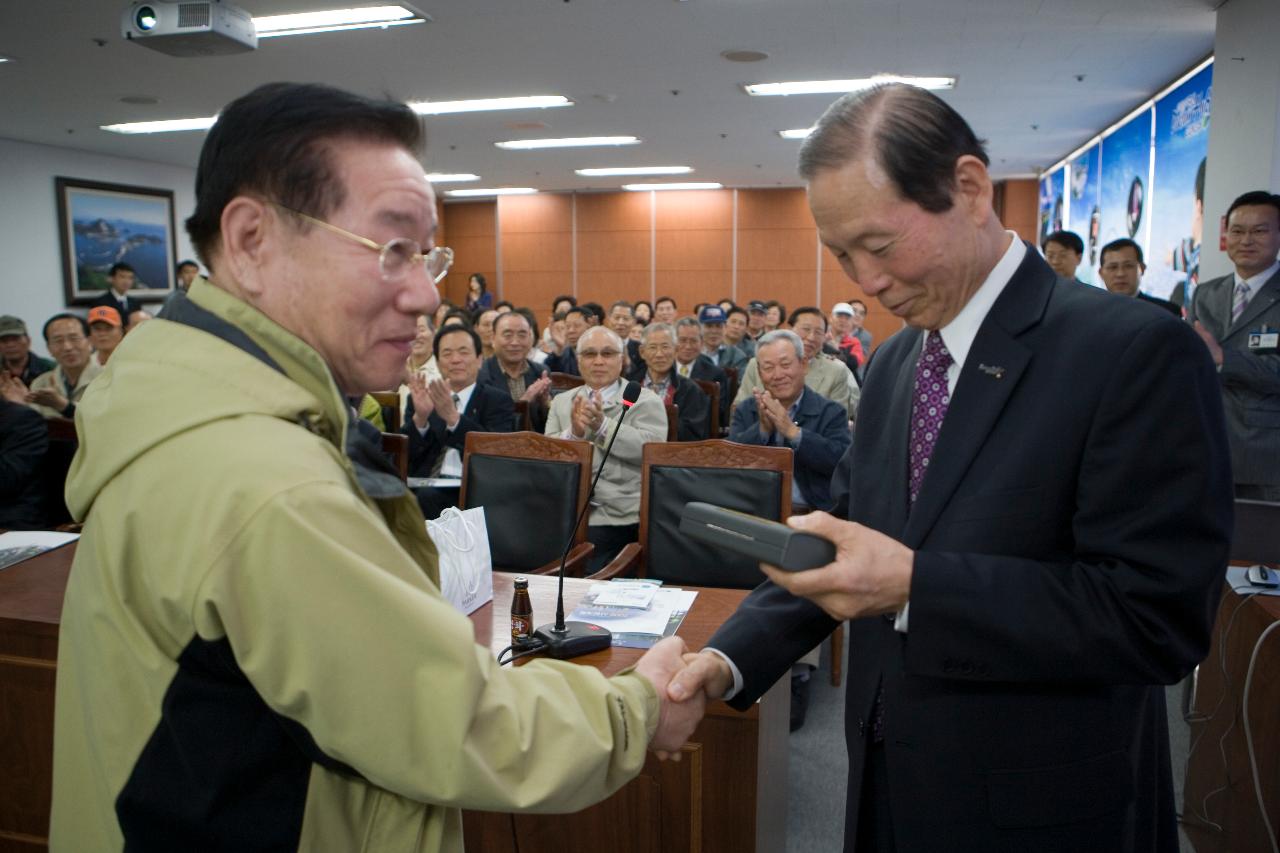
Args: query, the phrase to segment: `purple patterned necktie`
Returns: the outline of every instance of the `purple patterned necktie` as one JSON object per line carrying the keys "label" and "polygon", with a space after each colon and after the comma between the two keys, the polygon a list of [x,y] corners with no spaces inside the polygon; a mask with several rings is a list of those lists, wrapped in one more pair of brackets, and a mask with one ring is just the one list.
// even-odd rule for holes
{"label": "purple patterned necktie", "polygon": [[1234,325],[1243,313],[1249,302],[1250,285],[1243,281],[1236,283],[1231,314],[1231,323]]}
{"label": "purple patterned necktie", "polygon": [[949,404],[947,370],[954,362],[941,337],[937,332],[930,332],[917,365],[911,419],[909,458],[909,498],[911,506],[915,503]]}

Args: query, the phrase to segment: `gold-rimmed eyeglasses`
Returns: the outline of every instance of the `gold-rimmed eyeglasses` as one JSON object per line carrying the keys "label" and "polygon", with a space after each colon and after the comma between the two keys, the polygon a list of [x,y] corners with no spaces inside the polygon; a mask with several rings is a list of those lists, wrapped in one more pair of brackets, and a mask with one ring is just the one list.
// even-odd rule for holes
{"label": "gold-rimmed eyeglasses", "polygon": [[396,238],[382,244],[276,202],[272,202],[279,208],[304,220],[355,242],[378,253],[380,272],[385,282],[392,283],[402,280],[417,263],[421,262],[434,283],[439,283],[447,274],[453,262],[453,251],[450,247],[437,246],[424,254],[418,242],[409,238]]}

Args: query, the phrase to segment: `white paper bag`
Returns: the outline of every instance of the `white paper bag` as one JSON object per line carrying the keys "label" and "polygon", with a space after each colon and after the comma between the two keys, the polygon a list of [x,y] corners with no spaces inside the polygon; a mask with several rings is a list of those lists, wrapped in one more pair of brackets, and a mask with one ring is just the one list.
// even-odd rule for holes
{"label": "white paper bag", "polygon": [[455,507],[445,508],[438,519],[426,521],[427,532],[437,548],[442,593],[462,614],[469,614],[493,599],[492,564],[484,510],[478,507],[463,511]]}

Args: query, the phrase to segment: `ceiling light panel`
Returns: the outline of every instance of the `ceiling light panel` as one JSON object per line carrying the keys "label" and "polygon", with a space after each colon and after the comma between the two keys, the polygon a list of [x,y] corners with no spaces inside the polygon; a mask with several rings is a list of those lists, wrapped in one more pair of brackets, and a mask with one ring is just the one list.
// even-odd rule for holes
{"label": "ceiling light panel", "polygon": [[573,101],[561,95],[528,96],[447,101],[425,101],[409,102],[410,108],[420,115],[435,115],[473,112],[564,107],[573,105]]}
{"label": "ceiling light panel", "polygon": [[798,140],[803,139],[812,133],[814,127],[791,129],[778,131],[778,133],[783,139],[792,140]]}
{"label": "ceiling light panel", "polygon": [[630,176],[687,174],[693,171],[692,167],[684,166],[642,166],[638,167],[616,167],[576,169],[575,173],[581,176],[593,177],[600,176]]}
{"label": "ceiling light panel", "polygon": [[291,14],[255,17],[253,19],[258,38],[268,38],[290,35],[299,35],[359,29],[380,28],[425,23],[427,18],[412,10],[401,6],[373,6],[371,7],[326,10]]}
{"label": "ceiling light panel", "polygon": [[463,182],[479,180],[480,176],[468,173],[427,173],[426,177],[432,184]]}
{"label": "ceiling light panel", "polygon": [[669,190],[706,190],[721,189],[723,184],[715,182],[673,182],[669,183],[647,183],[625,184],[621,188],[628,191]]}
{"label": "ceiling light panel", "polygon": [[554,148],[631,145],[640,143],[640,139],[634,136],[600,136],[590,137],[512,140],[494,143],[496,147],[507,150],[528,150]]}
{"label": "ceiling light panel", "polygon": [[206,117],[136,122],[100,126],[100,129],[121,134],[143,134],[188,131],[200,131],[209,129],[216,122],[217,116]]}
{"label": "ceiling light panel", "polygon": [[446,191],[446,195],[452,197],[474,197],[535,194],[539,191],[535,188],[521,187],[504,187],[502,188],[485,188],[450,190]]}
{"label": "ceiling light panel", "polygon": [[877,75],[871,77],[840,80],[806,81],[771,83],[746,84],[742,87],[748,94],[758,96],[781,96],[803,94],[833,94],[860,91],[883,83],[903,83],[933,90],[945,90],[954,88],[956,80],[954,77],[923,77],[892,75]]}

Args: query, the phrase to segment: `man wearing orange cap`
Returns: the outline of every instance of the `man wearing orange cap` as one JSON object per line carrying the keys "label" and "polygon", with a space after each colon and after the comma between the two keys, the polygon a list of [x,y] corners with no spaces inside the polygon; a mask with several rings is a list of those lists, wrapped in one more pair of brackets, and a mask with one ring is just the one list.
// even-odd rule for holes
{"label": "man wearing orange cap", "polygon": [[96,353],[95,360],[97,364],[104,366],[112,353],[123,339],[124,331],[120,313],[115,308],[106,306],[95,306],[89,312],[87,320],[90,331],[90,340]]}

